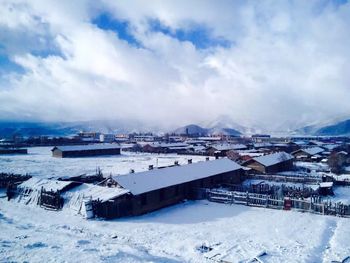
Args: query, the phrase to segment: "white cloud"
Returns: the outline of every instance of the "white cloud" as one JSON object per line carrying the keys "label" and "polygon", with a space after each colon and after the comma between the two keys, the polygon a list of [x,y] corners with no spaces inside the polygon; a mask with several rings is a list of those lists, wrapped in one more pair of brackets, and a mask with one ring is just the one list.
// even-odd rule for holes
{"label": "white cloud", "polygon": [[[350,37],[348,30],[350,23],[350,4],[337,6],[331,2],[311,1],[243,1],[146,1],[101,1],[92,6],[90,1],[68,1],[56,2],[35,0],[30,2],[1,2],[0,31],[6,35],[0,38],[9,57],[25,69],[25,73],[2,75],[0,83],[0,119],[76,120],[129,118],[142,120],[162,126],[171,126],[211,120],[223,115],[230,115],[236,122],[248,125],[258,124],[266,128],[279,129],[346,115],[350,110],[348,99],[350,95],[350,49]],[[179,40],[165,33],[151,31],[149,20],[157,20],[174,32],[178,29],[190,31],[194,24],[209,29],[212,38],[224,38],[233,44],[229,47],[214,46],[208,49],[197,49],[193,43]],[[102,30],[90,21],[102,12],[107,12],[117,19],[128,21],[133,34],[142,47],[132,45],[110,30]],[[43,51],[46,47],[50,52],[44,56],[36,55],[33,51]]]}

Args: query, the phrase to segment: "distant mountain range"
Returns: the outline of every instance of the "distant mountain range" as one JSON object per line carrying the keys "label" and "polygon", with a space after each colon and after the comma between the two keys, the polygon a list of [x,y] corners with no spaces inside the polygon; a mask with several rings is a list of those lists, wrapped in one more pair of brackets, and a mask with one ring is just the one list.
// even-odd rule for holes
{"label": "distant mountain range", "polygon": [[297,130],[296,133],[309,135],[322,136],[349,136],[350,134],[350,119],[346,119],[348,120],[338,121],[340,122],[331,123],[323,125],[313,125],[307,126]]}
{"label": "distant mountain range", "polygon": [[[70,122],[20,122],[0,121],[0,137],[7,137],[16,134],[24,136],[37,136],[41,135],[54,136],[67,136],[74,135],[81,131],[95,131],[105,133],[127,133],[152,132],[156,134],[167,133],[185,134],[187,133],[191,135],[198,134],[203,136],[220,134],[238,136],[244,134],[249,134],[260,133],[259,129],[245,127],[234,122],[228,116],[224,116],[213,121],[199,124],[191,124],[172,130],[166,129],[162,129],[154,125],[148,125],[139,121],[127,120],[104,120],[92,121]],[[345,120],[330,122],[323,124],[311,125],[303,127],[292,132],[287,130],[284,135],[292,134],[299,135],[332,136],[350,135],[350,119]]]}
{"label": "distant mountain range", "polygon": [[157,132],[160,130],[156,127],[152,126],[148,126],[143,123],[135,121],[104,121],[93,121],[71,122],[51,122],[47,123],[43,122],[0,122],[0,137],[7,137],[12,135],[17,134],[24,136],[37,136],[41,135],[52,136],[66,136],[75,135],[81,131],[95,131],[105,133],[122,133],[145,132],[154,131],[152,132]]}
{"label": "distant mountain range", "polygon": [[230,135],[237,136],[241,135],[241,133],[235,129],[229,128],[222,126],[217,126],[210,128],[204,128],[200,126],[194,124],[190,124],[179,128],[173,131],[173,133],[178,134],[198,135],[204,136],[211,135],[216,135],[220,134],[225,135]]}

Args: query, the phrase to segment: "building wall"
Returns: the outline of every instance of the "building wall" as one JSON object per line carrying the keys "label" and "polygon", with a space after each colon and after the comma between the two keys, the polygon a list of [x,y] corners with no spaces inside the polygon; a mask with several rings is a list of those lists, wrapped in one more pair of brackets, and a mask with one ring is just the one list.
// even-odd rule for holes
{"label": "building wall", "polygon": [[265,171],[267,172],[265,173],[275,173],[279,172],[286,171],[293,169],[293,160],[289,160],[270,166],[266,167]]}
{"label": "building wall", "polygon": [[62,155],[62,151],[61,151],[57,149],[53,150],[52,153],[53,157],[57,157],[62,158],[63,156]]}
{"label": "building wall", "polygon": [[58,149],[55,149],[53,152],[53,156],[56,157],[66,158],[71,157],[81,157],[90,156],[109,155],[119,155],[120,153],[120,148],[115,148],[117,149],[103,149],[93,150],[73,151],[65,151],[63,152]]}
{"label": "building wall", "polygon": [[252,160],[250,164],[247,165],[247,167],[251,168],[257,171],[262,173],[266,173],[265,166],[264,166],[261,164],[257,162]]}

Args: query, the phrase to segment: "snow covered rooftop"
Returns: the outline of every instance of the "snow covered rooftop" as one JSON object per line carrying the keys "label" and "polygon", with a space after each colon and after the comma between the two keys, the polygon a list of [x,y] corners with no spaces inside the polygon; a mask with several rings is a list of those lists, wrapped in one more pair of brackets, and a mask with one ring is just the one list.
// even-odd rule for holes
{"label": "snow covered rooftop", "polygon": [[322,147],[327,149],[328,150],[333,150],[341,145],[337,144],[325,144],[327,145],[322,145]]}
{"label": "snow covered rooftop", "polygon": [[148,143],[144,145],[150,145],[150,146],[158,148],[158,147],[165,148],[181,148],[190,146],[186,143],[162,143],[157,142],[153,143]]}
{"label": "snow covered rooftop", "polygon": [[258,148],[269,147],[274,146],[270,143],[256,143],[252,145],[255,147],[253,148]]}
{"label": "snow covered rooftop", "polygon": [[215,149],[220,151],[231,150],[238,150],[247,149],[247,146],[246,146],[242,144],[217,144],[210,146]]}
{"label": "snow covered rooftop", "polygon": [[73,183],[74,182],[68,181],[62,181],[47,179],[40,178],[36,177],[33,177],[28,180],[20,184],[18,187],[23,189],[26,188],[34,190],[41,190],[42,186],[46,191],[54,190],[52,191],[57,191],[57,190],[61,191],[66,187]]}
{"label": "snow covered rooftop", "polygon": [[192,181],[212,176],[218,174],[234,171],[242,168],[240,165],[226,158],[210,161],[200,162],[181,166],[177,166],[161,169],[156,169],[144,172],[127,174],[127,175],[114,176],[114,180],[120,185],[126,189],[129,189],[133,195],[136,195],[167,187]]}
{"label": "snow covered rooftop", "polygon": [[293,156],[285,152],[278,152],[271,154],[257,157],[252,160],[254,160],[259,163],[265,166],[269,166],[274,165],[278,163],[293,159]]}
{"label": "snow covered rooftop", "polygon": [[55,146],[52,150],[52,151],[56,149],[57,149],[64,152],[65,151],[83,151],[94,150],[113,149],[119,149],[121,145],[117,144],[91,144],[89,145],[82,145],[64,146]]}
{"label": "snow covered rooftop", "polygon": [[310,155],[313,155],[318,154],[324,151],[324,149],[320,147],[312,147],[308,148],[302,149],[302,151]]}
{"label": "snow covered rooftop", "polygon": [[129,190],[118,187],[106,187],[95,185],[87,184],[83,184],[73,189],[72,191],[76,194],[82,195],[85,198],[91,198],[92,200],[96,200],[98,199],[102,201],[102,202],[110,200],[130,192]]}
{"label": "snow covered rooftop", "polygon": [[320,182],[320,187],[329,188],[329,187],[333,187],[333,182],[322,182],[321,184]]}

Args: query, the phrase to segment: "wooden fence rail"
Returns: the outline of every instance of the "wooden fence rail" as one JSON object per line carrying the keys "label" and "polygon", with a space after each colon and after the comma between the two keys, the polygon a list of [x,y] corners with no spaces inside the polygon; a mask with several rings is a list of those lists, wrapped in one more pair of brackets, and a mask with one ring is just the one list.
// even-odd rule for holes
{"label": "wooden fence rail", "polygon": [[339,202],[337,203],[332,202],[328,201],[323,203],[320,197],[313,197],[306,199],[299,199],[287,197],[272,196],[270,195],[245,192],[231,191],[224,190],[218,189],[207,189],[207,198],[209,201],[229,204],[240,204],[249,206],[262,207],[268,208],[289,210],[291,209],[301,211],[327,215],[331,215],[345,217],[350,217],[350,205],[346,205]]}

